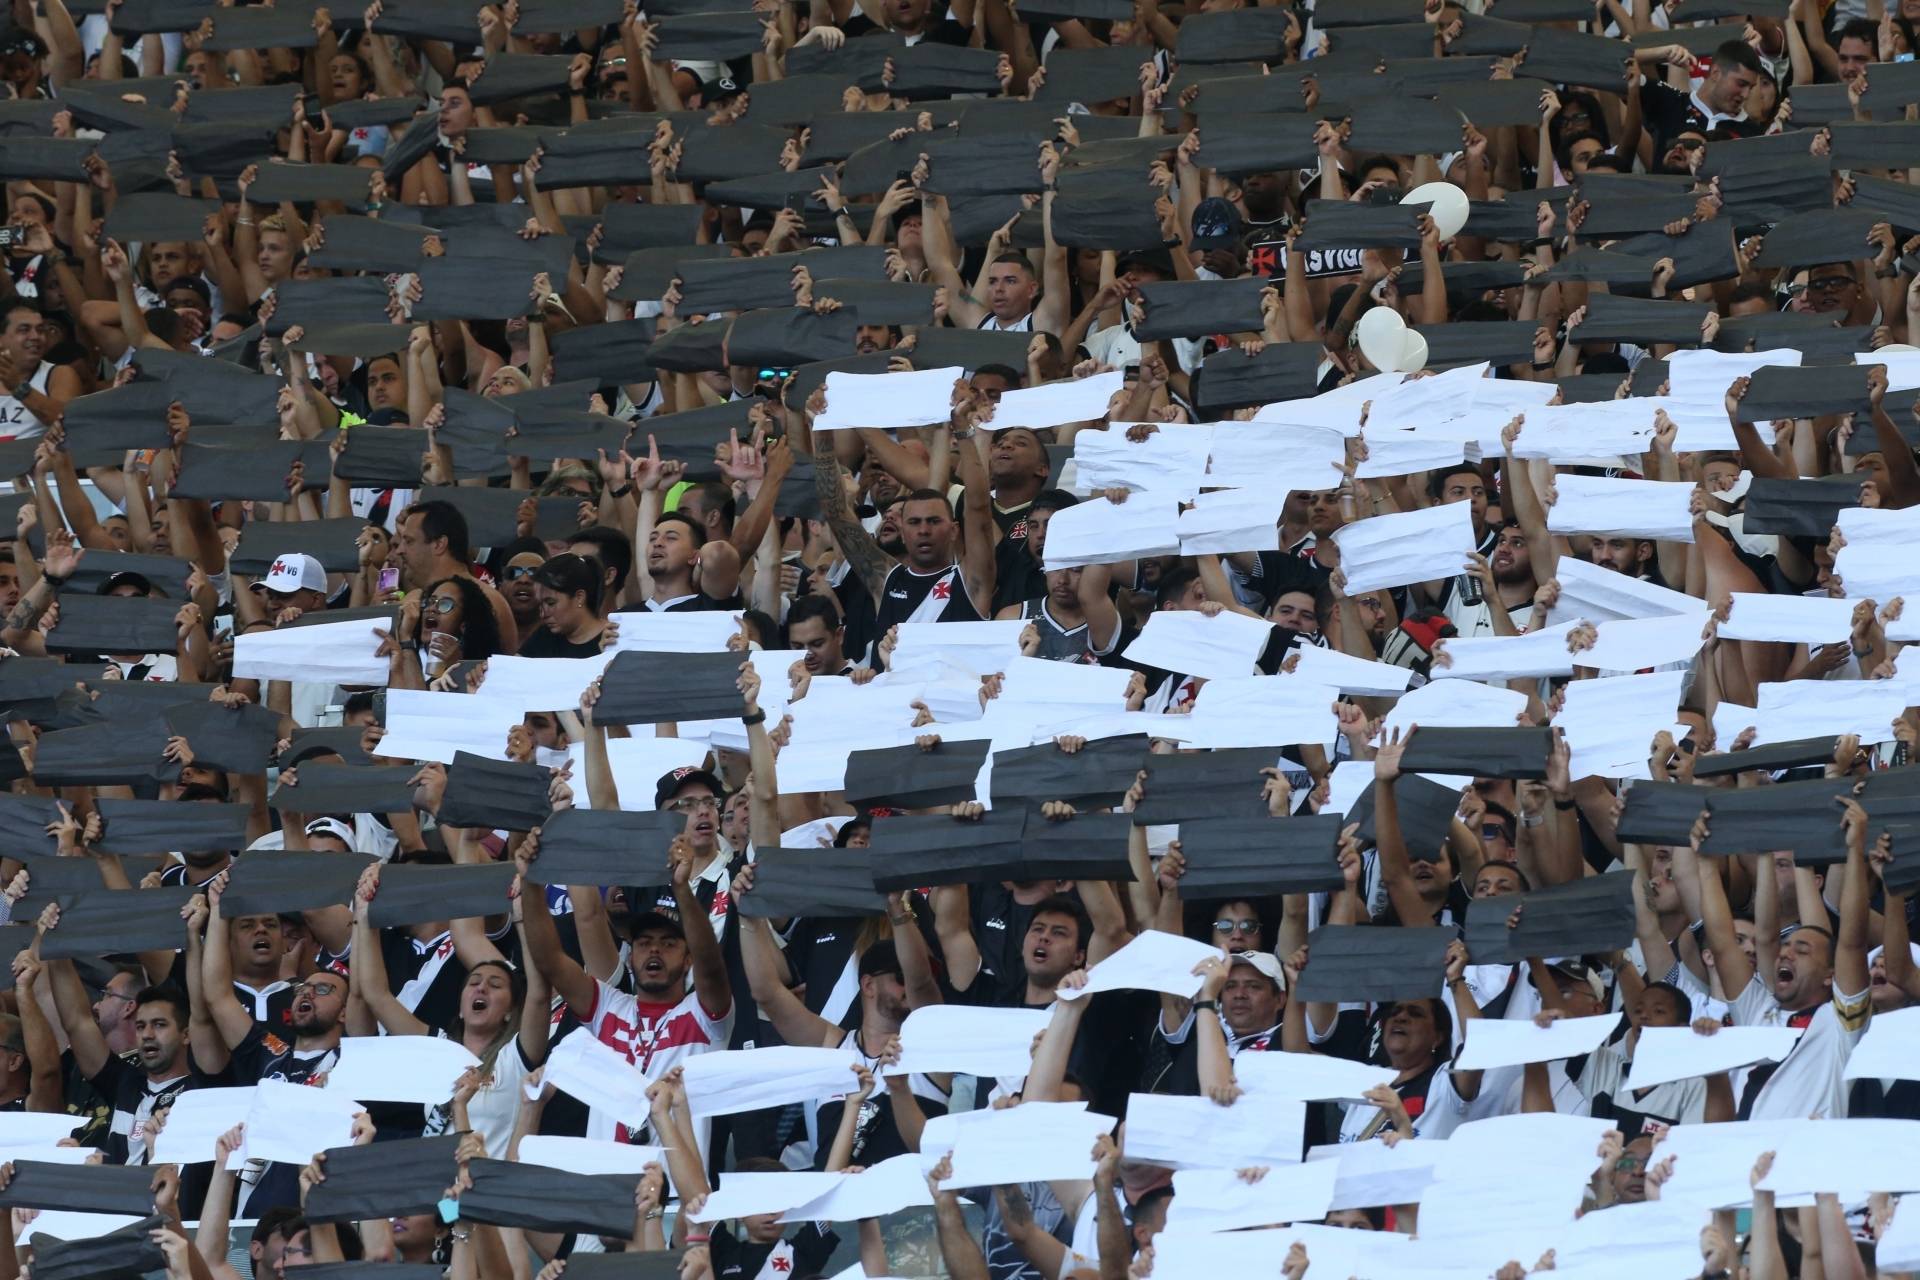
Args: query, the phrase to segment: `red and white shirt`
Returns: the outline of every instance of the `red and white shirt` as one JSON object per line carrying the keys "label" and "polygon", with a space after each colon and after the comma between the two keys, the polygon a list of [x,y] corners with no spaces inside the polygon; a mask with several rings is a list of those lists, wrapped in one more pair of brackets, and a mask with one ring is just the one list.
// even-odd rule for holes
{"label": "red and white shirt", "polygon": [[[651,1081],[700,1054],[727,1048],[734,1016],[733,1007],[716,1017],[702,1006],[696,993],[690,990],[675,1004],[644,1002],[599,980],[591,1010],[576,1010],[589,1034],[622,1054]],[[589,1113],[587,1137],[631,1143],[639,1136],[598,1108]],[[698,1126],[704,1144],[705,1120]]]}

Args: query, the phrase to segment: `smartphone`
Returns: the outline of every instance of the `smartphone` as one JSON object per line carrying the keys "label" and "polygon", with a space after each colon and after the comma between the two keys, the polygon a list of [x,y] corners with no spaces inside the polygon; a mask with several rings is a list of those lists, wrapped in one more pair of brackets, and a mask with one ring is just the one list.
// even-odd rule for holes
{"label": "smartphone", "polygon": [[787,209],[802,216],[806,215],[809,195],[803,192],[790,193],[785,203]]}
{"label": "smartphone", "polygon": [[382,568],[377,581],[376,594],[383,596],[397,590],[399,583],[399,569],[395,567]]}
{"label": "smartphone", "polygon": [[0,228],[0,248],[9,248],[15,243],[24,240],[23,229],[9,225]]}

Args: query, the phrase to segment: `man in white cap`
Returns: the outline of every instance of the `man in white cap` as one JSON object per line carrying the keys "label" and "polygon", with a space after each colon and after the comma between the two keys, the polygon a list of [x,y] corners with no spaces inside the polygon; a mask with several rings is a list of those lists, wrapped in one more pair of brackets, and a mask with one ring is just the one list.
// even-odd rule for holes
{"label": "man in white cap", "polygon": [[328,597],[326,573],[319,561],[311,555],[288,553],[275,558],[267,574],[252,584],[252,589],[266,597],[269,621],[277,625],[294,620],[306,613],[324,610]]}

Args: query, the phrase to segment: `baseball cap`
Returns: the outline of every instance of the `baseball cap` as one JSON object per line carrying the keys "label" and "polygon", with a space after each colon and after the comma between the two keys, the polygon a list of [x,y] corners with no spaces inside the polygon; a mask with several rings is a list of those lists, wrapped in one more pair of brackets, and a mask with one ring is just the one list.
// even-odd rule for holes
{"label": "baseball cap", "polygon": [[1239,213],[1229,201],[1218,196],[1204,199],[1198,203],[1192,216],[1189,246],[1194,249],[1205,250],[1236,247],[1240,239],[1242,224]]}
{"label": "baseball cap", "polygon": [[303,554],[285,554],[275,558],[267,574],[252,584],[252,589],[259,592],[274,591],[288,593],[305,589],[325,592],[327,587],[325,570],[315,557]]}
{"label": "baseball cap", "polygon": [[690,782],[703,782],[717,799],[726,796],[726,789],[718,777],[710,771],[696,766],[682,766],[662,775],[656,785],[655,808],[662,808],[678,793],[682,786]]}
{"label": "baseball cap", "polygon": [[1166,279],[1173,279],[1175,272],[1170,254],[1164,249],[1136,249],[1122,253],[1117,260],[1117,269],[1123,273],[1133,267],[1138,266],[1153,271]]}
{"label": "baseball cap", "polygon": [[704,83],[702,102],[709,107],[731,99],[748,91],[748,85],[739,82],[729,74],[723,74]]}
{"label": "baseball cap", "polygon": [[1550,970],[1553,974],[1567,977],[1579,984],[1586,986],[1597,1001],[1604,1003],[1606,998],[1605,984],[1600,974],[1581,961],[1572,960],[1550,965]]}
{"label": "baseball cap", "polygon": [[36,59],[46,56],[46,47],[35,33],[22,29],[15,29],[0,37],[0,57],[21,54]]}
{"label": "baseball cap", "polygon": [[1236,964],[1243,963],[1249,965],[1268,978],[1283,992],[1286,988],[1286,982],[1284,972],[1277,959],[1273,954],[1262,951],[1244,951],[1230,956],[1231,962]]}
{"label": "baseball cap", "polygon": [[684,938],[684,929],[680,920],[664,911],[657,909],[651,909],[630,917],[627,936],[636,938],[646,932],[660,930]]}
{"label": "baseball cap", "polygon": [[889,939],[876,942],[861,955],[857,969],[857,977],[885,974],[903,978],[903,971],[894,942]]}
{"label": "baseball cap", "polygon": [[354,829],[348,824],[340,819],[332,817],[321,817],[312,820],[305,825],[304,832],[308,837],[319,835],[330,835],[340,840],[347,845],[349,851],[357,852]]}
{"label": "baseball cap", "polygon": [[128,585],[137,588],[143,595],[150,596],[155,595],[155,589],[150,579],[144,575],[130,570],[115,571],[103,579],[97,588],[97,594],[104,595],[119,585]]}

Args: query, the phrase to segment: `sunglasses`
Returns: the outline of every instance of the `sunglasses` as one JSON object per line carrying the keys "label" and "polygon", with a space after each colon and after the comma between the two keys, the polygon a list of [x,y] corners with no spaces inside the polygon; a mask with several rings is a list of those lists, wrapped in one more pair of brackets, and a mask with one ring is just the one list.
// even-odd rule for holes
{"label": "sunglasses", "polygon": [[502,576],[508,581],[515,581],[532,576],[541,566],[506,566]]}
{"label": "sunglasses", "polygon": [[1247,935],[1258,933],[1262,926],[1260,921],[1252,920],[1241,920],[1219,919],[1214,922],[1213,927],[1215,932],[1225,935],[1230,935],[1236,932]]}
{"label": "sunglasses", "polygon": [[454,611],[458,602],[451,596],[438,596],[425,602],[425,609],[444,617]]}

